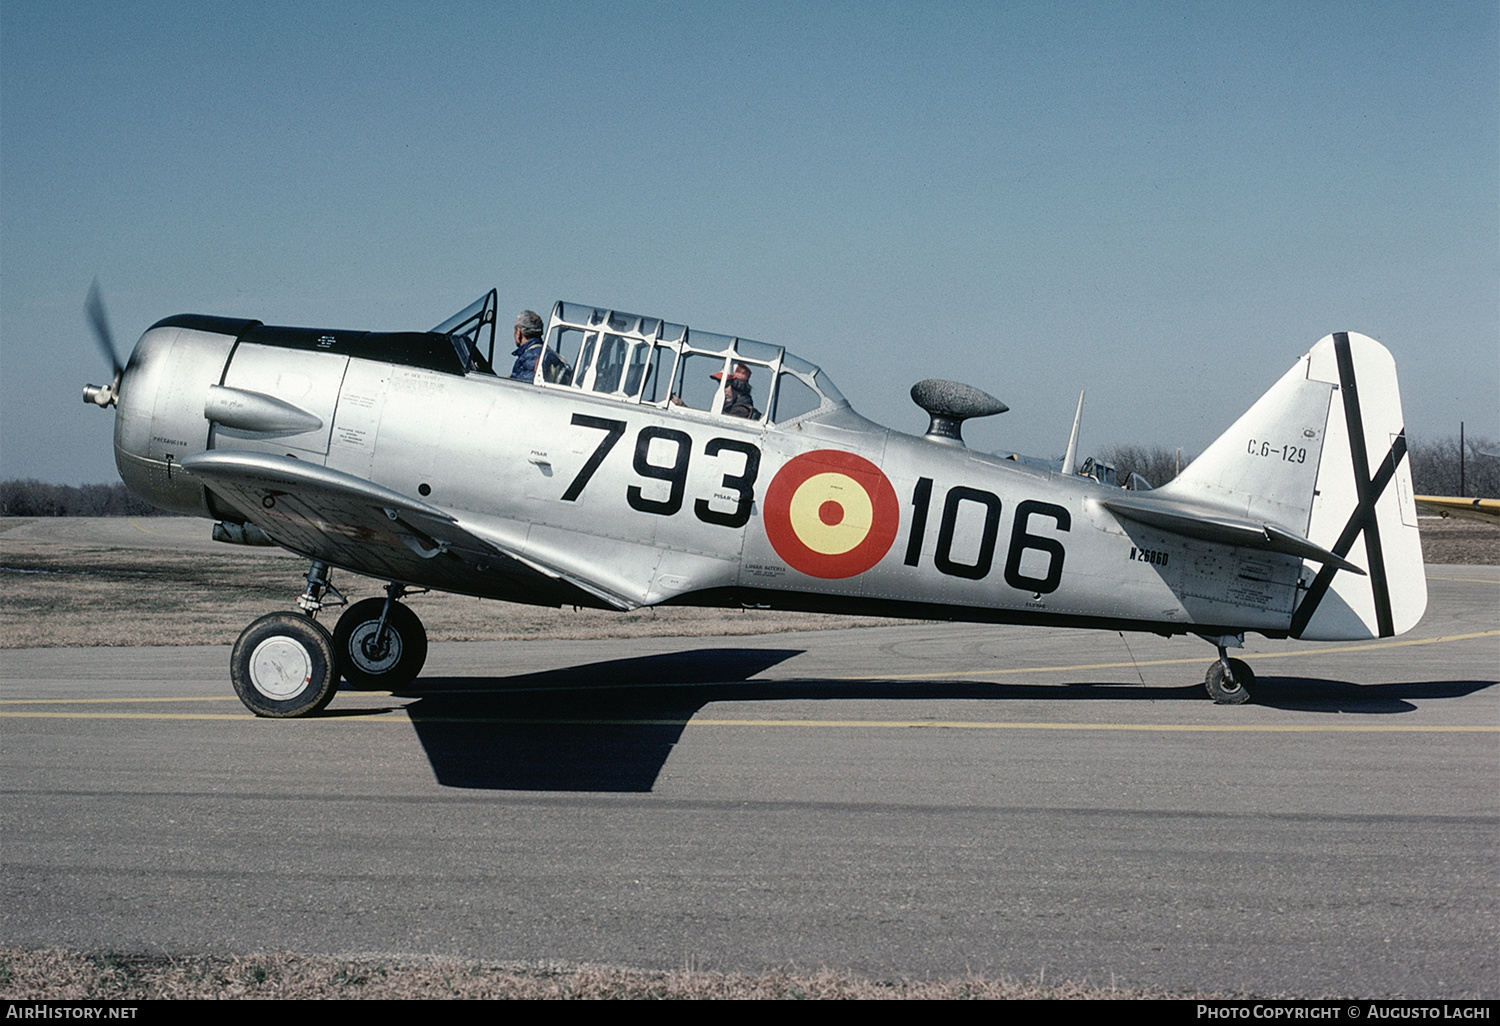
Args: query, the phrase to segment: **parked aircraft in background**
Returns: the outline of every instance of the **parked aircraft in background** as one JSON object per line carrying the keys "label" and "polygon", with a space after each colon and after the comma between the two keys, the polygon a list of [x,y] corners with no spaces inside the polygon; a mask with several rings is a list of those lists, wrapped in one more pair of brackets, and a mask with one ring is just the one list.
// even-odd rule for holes
{"label": "parked aircraft in background", "polygon": [[1475,520],[1491,524],[1500,523],[1500,499],[1470,498],[1451,496],[1420,496],[1415,496],[1416,507],[1420,512],[1447,518],[1452,517]]}
{"label": "parked aircraft in background", "polygon": [[[1500,522],[1500,499],[1490,498],[1475,498],[1463,496],[1443,496],[1419,495],[1414,498],[1419,512],[1444,518],[1456,517],[1494,525]],[[1489,459],[1500,459],[1500,452],[1481,449],[1476,454]],[[1460,466],[1460,484],[1463,484],[1462,460]],[[1460,430],[1460,450],[1464,446]]]}
{"label": "parked aircraft in background", "polygon": [[1065,455],[1059,459],[1048,459],[1012,453],[1005,456],[1006,459],[1044,470],[1052,470],[1065,475],[1075,473],[1104,485],[1121,487],[1133,490],[1151,490],[1151,484],[1138,473],[1132,472],[1121,482],[1116,466],[1092,456],[1086,457],[1081,466],[1076,462],[1085,394],[1081,391]]}
{"label": "parked aircraft in background", "polygon": [[[116,371],[111,385],[85,388],[85,400],[116,409],[116,464],[130,490],[160,508],[214,520],[219,538],[275,543],[311,561],[297,611],[272,612],[249,625],[232,650],[231,676],[241,700],[260,716],[301,716],[324,707],[343,676],[358,686],[406,686],[422,670],[426,632],[402,598],[418,587],[519,602],[628,610],[658,604],[771,608],[1199,635],[1218,649],[1205,686],[1218,703],[1244,702],[1255,682],[1249,666],[1227,654],[1247,633],[1328,641],[1403,633],[1420,619],[1427,599],[1393,359],[1375,340],[1344,332],[1323,338],[1172,483],[1139,492],[967,449],[963,420],[1004,412],[1005,405],[971,385],[918,381],[911,396],[931,417],[925,436],[898,433],[858,415],[823,370],[781,347],[600,307],[556,303],[530,380],[496,374],[495,291],[432,331],[390,333],[268,326],[253,320],[179,314],[151,326],[122,365],[95,293],[89,315]],[[315,617],[341,597],[330,580],[333,567],[388,580],[386,597],[352,604],[329,633]]]}

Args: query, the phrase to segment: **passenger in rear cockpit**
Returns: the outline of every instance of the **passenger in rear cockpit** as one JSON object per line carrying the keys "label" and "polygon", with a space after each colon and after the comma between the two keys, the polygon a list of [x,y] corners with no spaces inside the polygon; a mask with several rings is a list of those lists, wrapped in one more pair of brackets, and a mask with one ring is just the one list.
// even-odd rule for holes
{"label": "passenger in rear cockpit", "polygon": [[573,369],[551,349],[546,348],[542,337],[544,333],[543,323],[539,315],[533,311],[525,310],[517,317],[514,329],[516,348],[512,353],[516,358],[510,377],[517,380],[534,381],[538,359],[542,362],[542,378],[550,384],[568,384]]}

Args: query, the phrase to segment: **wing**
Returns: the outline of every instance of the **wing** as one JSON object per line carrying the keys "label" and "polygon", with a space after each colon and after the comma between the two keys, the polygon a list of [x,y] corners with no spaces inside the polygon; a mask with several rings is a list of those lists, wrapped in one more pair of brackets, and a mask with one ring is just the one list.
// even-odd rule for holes
{"label": "wing", "polygon": [[181,466],[282,548],[369,576],[448,591],[540,605],[575,605],[626,610],[639,607],[640,603],[556,561],[525,554],[477,525],[466,525],[448,511],[363,479],[293,458],[262,453],[214,450],[184,457]]}
{"label": "wing", "polygon": [[1493,524],[1500,523],[1500,499],[1488,499],[1442,496],[1415,496],[1416,507],[1422,512],[1443,517],[1458,517]]}

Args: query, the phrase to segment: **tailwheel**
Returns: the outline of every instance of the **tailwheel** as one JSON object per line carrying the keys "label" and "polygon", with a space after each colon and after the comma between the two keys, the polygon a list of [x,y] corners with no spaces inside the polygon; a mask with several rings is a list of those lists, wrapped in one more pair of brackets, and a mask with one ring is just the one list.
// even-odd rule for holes
{"label": "tailwheel", "polygon": [[275,612],[261,617],[250,624],[235,643],[231,658],[231,679],[241,702],[258,716],[284,718],[305,716],[323,709],[335,694],[338,680],[333,642],[325,629],[307,616],[290,612]]}
{"label": "tailwheel", "polygon": [[414,681],[424,665],[428,647],[425,629],[415,613],[392,598],[368,598],[350,606],[338,620],[333,637],[339,672],[355,687],[388,689],[404,687]]}
{"label": "tailwheel", "polygon": [[1250,699],[1256,678],[1249,665],[1241,659],[1223,659],[1210,665],[1205,681],[1205,686],[1214,703],[1230,705],[1246,703]]}

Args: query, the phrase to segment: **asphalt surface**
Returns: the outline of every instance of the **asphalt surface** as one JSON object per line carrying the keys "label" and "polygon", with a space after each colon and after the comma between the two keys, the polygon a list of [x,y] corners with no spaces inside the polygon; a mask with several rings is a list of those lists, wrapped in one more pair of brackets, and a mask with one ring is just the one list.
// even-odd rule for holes
{"label": "asphalt surface", "polygon": [[1430,567],[1428,615],[1404,638],[1357,646],[1249,640],[1246,655],[1260,677],[1258,705],[1214,707],[1199,684],[1213,652],[1198,640],[940,624],[733,638],[435,644],[421,681],[405,694],[342,692],[318,720],[256,721],[233,698],[225,648],[0,650],[0,943],[135,952],[444,954],[500,961],[736,970],[826,967],[884,978],[976,974],[1260,995],[1500,997],[1500,567]]}

